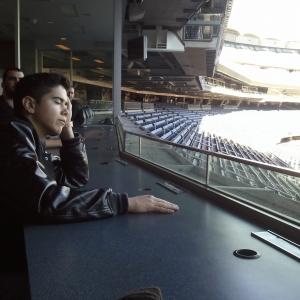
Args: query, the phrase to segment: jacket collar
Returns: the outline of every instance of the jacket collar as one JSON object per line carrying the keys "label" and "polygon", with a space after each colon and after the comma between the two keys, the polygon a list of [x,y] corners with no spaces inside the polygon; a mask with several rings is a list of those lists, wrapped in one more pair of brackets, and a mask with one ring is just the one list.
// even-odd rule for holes
{"label": "jacket collar", "polygon": [[32,132],[36,145],[36,150],[38,154],[44,153],[45,151],[45,143],[41,141],[37,133],[32,124],[26,117],[22,116],[15,116],[12,120],[23,124],[30,128],[30,129]]}

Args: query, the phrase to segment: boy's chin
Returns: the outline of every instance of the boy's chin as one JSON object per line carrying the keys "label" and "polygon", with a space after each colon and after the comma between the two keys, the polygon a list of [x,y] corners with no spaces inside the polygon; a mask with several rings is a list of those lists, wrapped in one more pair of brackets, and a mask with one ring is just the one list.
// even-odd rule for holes
{"label": "boy's chin", "polygon": [[62,128],[60,129],[53,130],[49,132],[48,131],[48,136],[57,136],[61,134],[62,130]]}

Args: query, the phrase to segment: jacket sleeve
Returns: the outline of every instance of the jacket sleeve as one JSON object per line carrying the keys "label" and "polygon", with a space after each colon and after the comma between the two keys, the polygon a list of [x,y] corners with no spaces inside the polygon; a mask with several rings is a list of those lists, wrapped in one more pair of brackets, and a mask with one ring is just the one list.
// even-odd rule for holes
{"label": "jacket sleeve", "polygon": [[62,147],[60,150],[60,158],[61,158],[59,162],[54,163],[54,168],[56,176],[56,180],[58,184],[65,185],[72,188],[78,188],[84,186],[88,182],[89,176],[88,161],[85,146],[82,137],[77,134],[74,139],[62,141]]}
{"label": "jacket sleeve", "polygon": [[6,201],[5,206],[11,213],[21,215],[25,221],[35,221],[60,222],[77,221],[107,217],[119,214],[126,213],[128,209],[128,199],[127,194],[122,194],[114,193],[109,189],[96,189],[84,191],[59,184],[48,177],[45,167],[38,159],[35,148],[35,141],[31,129],[25,126],[15,125],[13,123],[11,129],[6,136],[7,147],[3,147],[1,155],[1,180],[2,190],[6,196]]}

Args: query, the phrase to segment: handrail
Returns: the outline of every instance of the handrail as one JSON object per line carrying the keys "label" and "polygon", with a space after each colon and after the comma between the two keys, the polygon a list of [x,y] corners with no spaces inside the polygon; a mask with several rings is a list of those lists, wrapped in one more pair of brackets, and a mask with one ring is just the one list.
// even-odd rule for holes
{"label": "handrail", "polygon": [[210,86],[211,87],[216,87],[223,88],[236,91],[241,92],[246,94],[247,93],[258,95],[266,95],[266,93],[259,92],[257,87],[253,87],[249,86],[241,85],[241,88],[236,88],[238,89],[233,88],[227,83],[220,79],[215,78],[206,76],[201,76],[203,79],[206,85]]}
{"label": "handrail", "polygon": [[298,177],[300,178],[300,172],[298,171],[283,167],[273,165],[266,163],[255,161],[249,159],[243,158],[238,157],[222,153],[215,152],[207,150],[200,149],[193,147],[183,145],[164,140],[151,136],[144,134],[132,132],[127,130],[123,128],[123,132],[126,134],[127,133],[137,136],[142,137],[158,142],[184,149],[189,150],[200,153],[217,157],[245,164],[250,165],[264,169],[281,173],[291,176]]}

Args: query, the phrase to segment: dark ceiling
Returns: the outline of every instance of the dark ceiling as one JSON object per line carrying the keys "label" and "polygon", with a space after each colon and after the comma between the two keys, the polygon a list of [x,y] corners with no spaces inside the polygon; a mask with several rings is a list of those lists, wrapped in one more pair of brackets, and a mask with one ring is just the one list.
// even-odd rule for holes
{"label": "dark ceiling", "polygon": [[[27,0],[21,1],[21,49],[26,50],[35,48],[43,51],[44,58],[43,63],[46,68],[69,68],[69,52],[56,49],[55,44],[63,44],[69,47],[73,55],[80,61],[73,61],[73,66],[76,71],[90,79],[97,80],[100,76],[103,80],[110,81],[112,72],[113,42],[113,0],[88,0],[84,1],[78,0]],[[127,59],[126,39],[138,36],[143,29],[155,29],[157,25],[164,29],[168,29],[175,33],[201,8],[208,13],[225,11],[226,0],[144,0],[139,8],[145,11],[144,17],[140,20],[132,22],[125,18],[128,1],[124,1],[124,11],[123,30],[124,34],[122,64],[122,84],[137,89],[142,89],[161,92],[187,93],[192,95],[201,90],[197,79],[197,75],[207,75],[208,62],[214,67],[214,52],[210,63],[208,54],[211,49],[204,49],[190,48],[181,53],[163,52],[149,52],[147,61],[131,61]],[[0,42],[13,41],[14,37],[14,8],[15,2],[10,0],[0,0]],[[104,60],[103,64],[95,63],[95,59]]]}

